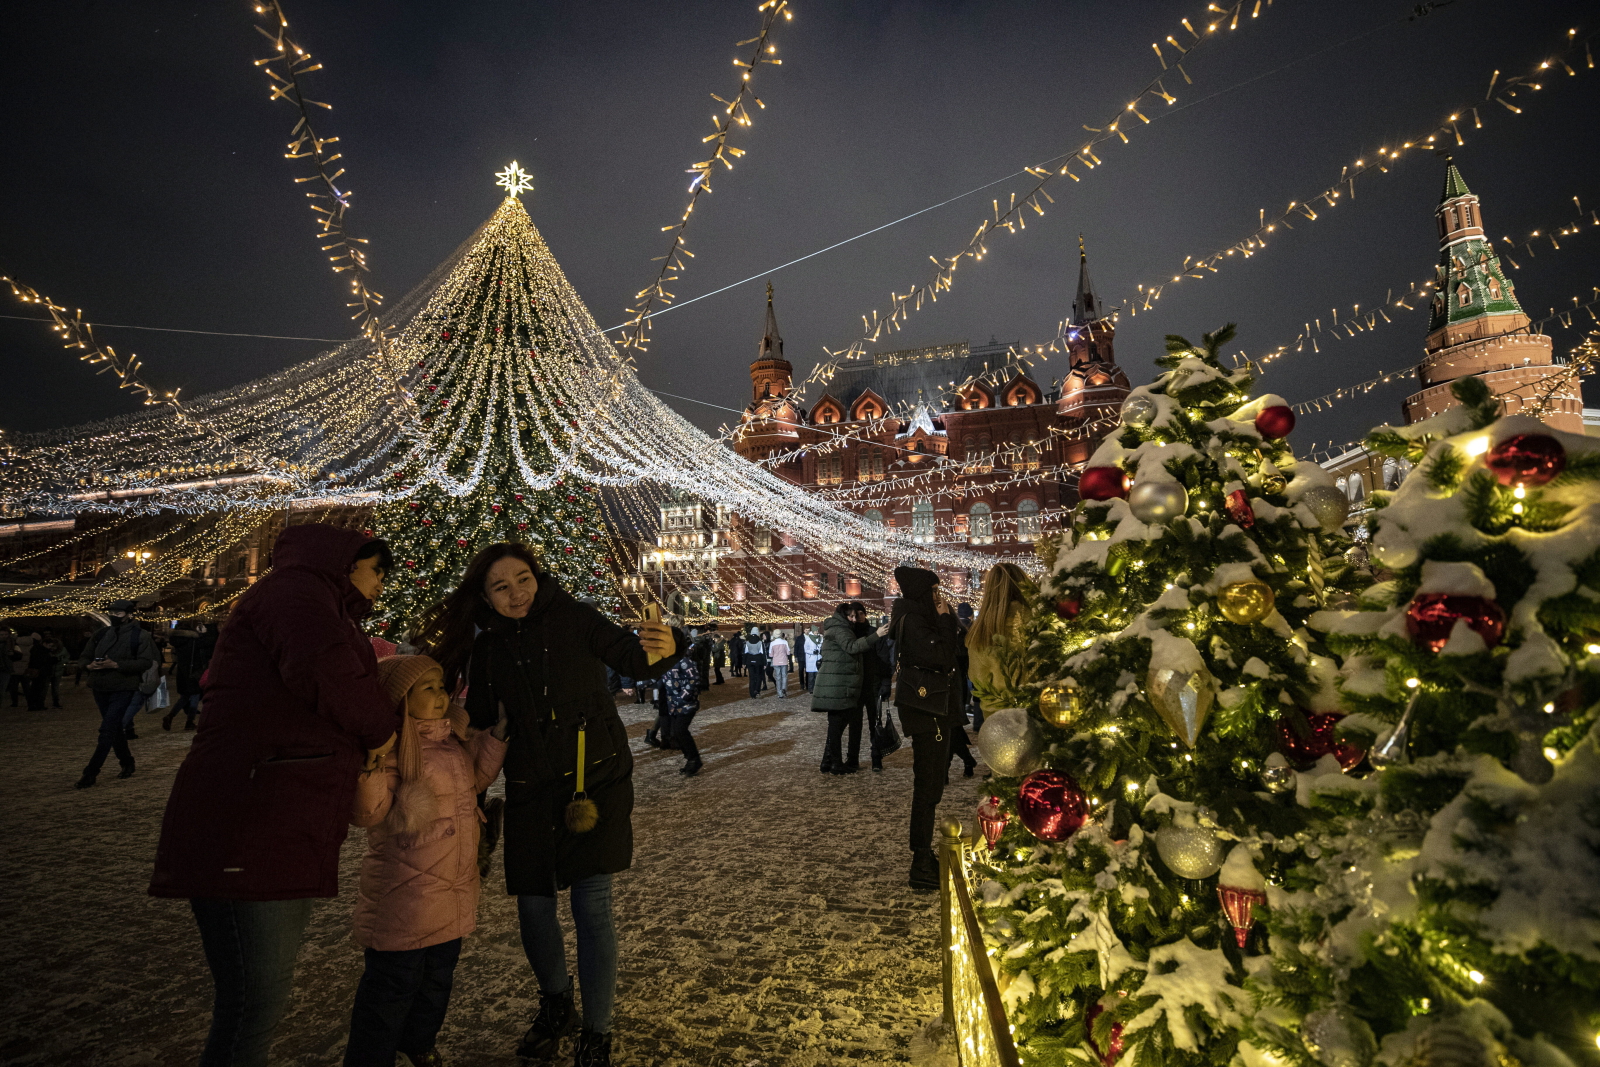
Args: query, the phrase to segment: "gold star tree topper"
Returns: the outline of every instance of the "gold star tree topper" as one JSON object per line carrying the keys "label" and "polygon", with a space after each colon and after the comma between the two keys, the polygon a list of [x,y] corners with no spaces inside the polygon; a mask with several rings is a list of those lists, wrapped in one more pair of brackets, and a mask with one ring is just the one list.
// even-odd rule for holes
{"label": "gold star tree topper", "polygon": [[516,161],[512,161],[506,169],[495,174],[500,180],[496,183],[507,190],[508,196],[519,196],[521,192],[533,189],[533,184],[530,175],[520,167]]}

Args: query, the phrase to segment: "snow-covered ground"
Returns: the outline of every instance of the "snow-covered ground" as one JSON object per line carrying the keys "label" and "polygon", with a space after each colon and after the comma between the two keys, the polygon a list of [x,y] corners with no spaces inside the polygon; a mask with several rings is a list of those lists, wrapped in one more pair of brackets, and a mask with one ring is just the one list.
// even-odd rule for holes
{"label": "snow-covered ground", "polygon": [[[654,713],[647,705],[621,704],[638,759],[635,866],[616,880],[622,970],[615,1031],[618,1064],[726,1067],[904,1062],[917,1024],[939,1011],[937,897],[906,890],[906,824],[911,786],[910,746],[888,759],[885,772],[839,777],[817,773],[826,716],[810,712],[805,694],[778,702],[769,690],[760,700],[742,699],[703,711],[694,724],[706,767],[694,780],[678,775],[679,755],[649,749],[639,739]],[[5,907],[0,910],[0,968],[8,994],[0,1025],[0,1063],[177,1066],[196,1062],[208,1022],[211,984],[185,903],[152,899],[144,893],[167,789],[191,735],[162,732],[157,715],[140,715],[136,777],[118,781],[114,756],[96,787],[80,792],[71,788],[93,746],[97,720],[85,689],[65,691],[67,710],[38,712],[0,708],[5,724],[0,796]],[[537,1002],[537,989],[519,945],[513,900],[504,895],[497,855],[474,935],[467,940],[440,1049],[451,1065],[514,1065],[513,1047]],[[294,999],[274,1050],[274,1064],[337,1064],[342,1056],[349,1004],[361,970],[361,953],[348,934],[362,831],[353,830],[345,847],[340,898],[319,903],[300,959]],[[943,810],[970,821],[982,779],[963,779],[955,760]],[[718,698],[746,684],[731,678]]]}

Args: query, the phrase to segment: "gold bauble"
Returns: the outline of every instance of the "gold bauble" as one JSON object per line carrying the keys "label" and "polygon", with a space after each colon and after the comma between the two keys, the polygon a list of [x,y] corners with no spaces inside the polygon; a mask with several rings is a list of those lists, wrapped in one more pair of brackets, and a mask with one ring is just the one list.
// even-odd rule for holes
{"label": "gold bauble", "polygon": [[1257,578],[1225,585],[1217,595],[1217,605],[1220,612],[1228,621],[1238,624],[1248,624],[1257,622],[1264,618],[1273,610],[1275,599],[1272,588]]}
{"label": "gold bauble", "polygon": [[1075,687],[1047,687],[1040,693],[1040,711],[1043,719],[1054,726],[1063,727],[1069,726],[1081,716],[1084,709],[1082,691]]}

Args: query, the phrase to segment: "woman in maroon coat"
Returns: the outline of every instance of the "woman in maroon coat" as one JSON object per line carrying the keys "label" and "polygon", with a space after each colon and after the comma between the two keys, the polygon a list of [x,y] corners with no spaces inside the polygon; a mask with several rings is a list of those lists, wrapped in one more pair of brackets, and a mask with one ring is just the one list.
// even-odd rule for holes
{"label": "woman in maroon coat", "polygon": [[365,761],[389,750],[399,719],[378,684],[374,652],[357,622],[369,612],[392,561],[386,544],[358,531],[308,523],[286,529],[275,542],[271,572],[241,597],[221,631],[205,684],[206,709],[191,749],[177,773],[162,825],[150,895],[190,899],[215,982],[215,1006],[202,1065],[262,1065],[292,986],[294,965],[313,898],[337,895],[337,865],[359,774]]}

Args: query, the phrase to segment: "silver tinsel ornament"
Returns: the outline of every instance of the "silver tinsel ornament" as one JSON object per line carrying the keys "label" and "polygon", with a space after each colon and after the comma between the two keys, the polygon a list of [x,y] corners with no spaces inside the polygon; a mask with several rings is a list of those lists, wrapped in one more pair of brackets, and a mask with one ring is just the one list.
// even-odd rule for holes
{"label": "silver tinsel ornament", "polygon": [[1133,394],[1126,399],[1121,409],[1121,419],[1124,424],[1141,427],[1150,425],[1158,414],[1158,406],[1150,397],[1139,394]]}
{"label": "silver tinsel ornament", "polygon": [[1203,879],[1215,874],[1222,866],[1224,855],[1222,842],[1212,830],[1200,826],[1188,827],[1169,825],[1158,830],[1155,835],[1156,849],[1163,862],[1180,878]]}
{"label": "silver tinsel ornament", "polygon": [[1146,523],[1164,522],[1185,513],[1188,505],[1188,492],[1180,483],[1144,481],[1136,484],[1129,492],[1128,501],[1130,509],[1137,518]]}
{"label": "silver tinsel ornament", "polygon": [[1344,1006],[1322,1008],[1307,1015],[1302,1023],[1301,1038],[1308,1052],[1326,1067],[1367,1067],[1377,1052],[1377,1043],[1371,1028]]}
{"label": "silver tinsel ornament", "polygon": [[1023,708],[1000,709],[986,717],[978,736],[978,747],[986,763],[995,774],[1004,777],[1021,777],[1040,767],[1041,736],[1038,729]]}
{"label": "silver tinsel ornament", "polygon": [[1325,532],[1331,532],[1338,529],[1342,526],[1349,514],[1349,500],[1344,492],[1333,486],[1315,486],[1303,492],[1299,502],[1305,504]]}

